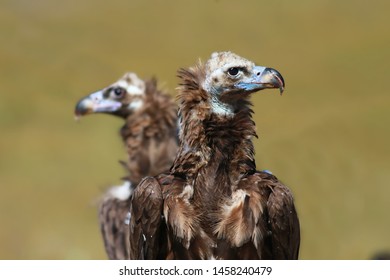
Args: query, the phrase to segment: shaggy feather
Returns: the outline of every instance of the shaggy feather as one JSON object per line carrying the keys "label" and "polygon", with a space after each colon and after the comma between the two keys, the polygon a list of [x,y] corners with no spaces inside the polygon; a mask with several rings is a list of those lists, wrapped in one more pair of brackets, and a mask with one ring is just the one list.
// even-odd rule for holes
{"label": "shaggy feather", "polygon": [[[164,228],[167,239],[156,244],[155,250],[167,249],[166,254],[159,257],[170,259],[297,259],[299,249],[299,224],[292,198],[291,192],[272,175],[257,171],[254,156],[253,137],[257,137],[249,96],[253,92],[263,88],[277,87],[284,88],[283,80],[276,70],[262,67],[257,67],[251,62],[229,52],[213,54],[207,63],[178,71],[179,83],[180,143],[180,147],[169,173],[158,176],[152,183],[154,188],[161,190],[162,196],[157,203],[163,205],[162,212],[156,214]],[[151,206],[141,204],[151,201],[134,199],[132,203],[133,207],[142,207],[145,221],[152,214],[147,211]],[[138,232],[142,222],[137,223],[132,219],[130,244],[138,244],[137,236],[132,234]],[[229,112],[225,114],[214,107],[218,103],[223,104],[222,108],[229,108]],[[154,235],[161,229],[155,227],[143,233]],[[151,181],[145,180],[139,184],[143,188]],[[263,76],[258,69],[262,69],[268,74]],[[131,247],[142,251],[146,244],[140,248],[136,246]],[[139,252],[134,251],[130,255],[137,256]]]}
{"label": "shaggy feather", "polygon": [[[120,161],[127,171],[127,175],[123,178],[125,182],[120,188],[114,187],[108,190],[104,195],[99,207],[99,221],[107,255],[111,259],[129,259],[129,230],[128,225],[132,219],[129,214],[131,198],[134,190],[143,177],[156,175],[169,169],[175,156],[178,144],[177,137],[177,108],[172,98],[166,93],[157,88],[157,80],[153,78],[149,80],[143,81],[134,73],[126,73],[122,78],[108,87],[100,91],[99,100],[92,100],[87,104],[99,106],[105,102],[118,102],[122,105],[114,111],[100,111],[120,117],[126,122],[119,131],[125,145],[128,157],[127,161]],[[75,109],[81,110],[80,104],[84,104],[81,100]],[[158,219],[149,222],[154,226]],[[149,248],[142,248],[147,255]],[[93,108],[89,108],[86,112],[94,112]],[[151,239],[150,235],[145,235],[146,240]],[[83,100],[90,98],[86,96]]]}

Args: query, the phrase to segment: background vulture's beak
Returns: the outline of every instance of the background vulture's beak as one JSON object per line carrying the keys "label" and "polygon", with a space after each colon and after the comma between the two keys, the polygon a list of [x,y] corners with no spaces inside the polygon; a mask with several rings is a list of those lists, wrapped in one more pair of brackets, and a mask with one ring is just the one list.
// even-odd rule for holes
{"label": "background vulture's beak", "polygon": [[272,68],[268,68],[260,66],[254,66],[252,75],[248,79],[240,82],[236,84],[237,87],[252,92],[268,88],[278,88],[281,94],[283,93],[285,86],[284,80],[281,74],[276,70]]}
{"label": "background vulture's beak", "polygon": [[104,91],[98,91],[87,96],[81,99],[76,105],[75,110],[75,114],[76,118],[89,114],[94,113],[106,113],[113,112],[119,109],[122,105],[120,102],[113,100],[105,98],[103,94]]}

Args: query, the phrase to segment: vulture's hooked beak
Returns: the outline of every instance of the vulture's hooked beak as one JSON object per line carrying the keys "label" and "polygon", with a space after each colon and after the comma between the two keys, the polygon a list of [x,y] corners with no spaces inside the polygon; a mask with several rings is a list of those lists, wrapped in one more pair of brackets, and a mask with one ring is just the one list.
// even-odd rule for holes
{"label": "vulture's hooked beak", "polygon": [[122,105],[120,102],[114,100],[108,99],[103,95],[104,91],[105,90],[101,90],[91,94],[83,98],[76,104],[75,111],[75,118],[78,119],[82,116],[93,113],[108,113],[117,111]]}
{"label": "vulture's hooked beak", "polygon": [[253,92],[269,88],[277,88],[280,90],[280,94],[282,94],[284,90],[285,86],[284,80],[281,74],[277,70],[270,68],[259,66],[255,66],[252,73],[250,77],[236,84],[236,88],[237,87],[246,91]]}

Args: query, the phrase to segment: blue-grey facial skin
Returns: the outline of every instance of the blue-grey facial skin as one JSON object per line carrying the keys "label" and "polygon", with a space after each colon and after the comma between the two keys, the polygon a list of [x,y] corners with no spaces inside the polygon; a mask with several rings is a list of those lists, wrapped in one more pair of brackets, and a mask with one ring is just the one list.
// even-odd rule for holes
{"label": "blue-grey facial skin", "polygon": [[285,86],[284,80],[281,74],[277,70],[270,68],[259,66],[254,66],[251,77],[246,80],[240,82],[234,85],[238,88],[247,91],[255,91],[267,88],[279,88],[282,94]]}

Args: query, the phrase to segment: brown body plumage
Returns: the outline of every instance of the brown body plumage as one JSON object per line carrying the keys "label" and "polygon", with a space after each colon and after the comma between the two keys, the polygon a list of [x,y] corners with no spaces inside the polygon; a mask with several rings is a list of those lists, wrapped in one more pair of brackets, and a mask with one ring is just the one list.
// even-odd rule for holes
{"label": "brown body plumage", "polygon": [[172,168],[169,173],[144,179],[135,190],[131,207],[130,236],[130,259],[297,259],[300,240],[300,232],[298,219],[290,190],[274,176],[265,172],[256,171],[252,138],[256,136],[255,125],[251,117],[249,94],[265,88],[284,88],[284,81],[280,74],[274,69],[255,66],[253,63],[230,52],[214,53],[207,64],[179,71],[180,84],[179,93],[181,122],[180,147]]}
{"label": "brown body plumage", "polygon": [[156,175],[170,168],[177,151],[177,108],[172,98],[167,94],[157,89],[157,81],[153,79],[144,81],[140,79],[133,73],[126,73],[121,79],[104,89],[82,99],[76,106],[76,115],[80,116],[90,113],[106,113],[118,116],[124,119],[125,123],[120,131],[129,159],[121,162],[128,171],[123,185],[110,188],[103,197],[99,206],[99,221],[107,255],[111,259],[129,259],[128,246],[129,234],[128,229],[130,200],[133,191],[143,177]]}

